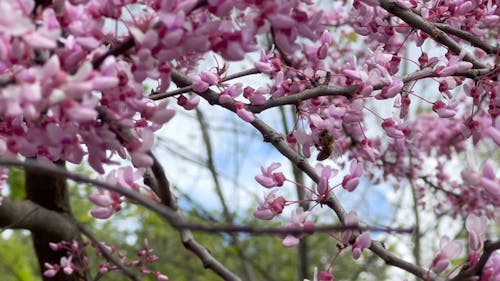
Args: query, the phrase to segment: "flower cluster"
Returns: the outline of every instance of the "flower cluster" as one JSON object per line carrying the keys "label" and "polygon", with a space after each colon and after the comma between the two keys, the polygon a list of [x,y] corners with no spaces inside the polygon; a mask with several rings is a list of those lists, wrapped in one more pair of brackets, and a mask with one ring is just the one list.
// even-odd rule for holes
{"label": "flower cluster", "polygon": [[[67,275],[75,274],[76,273],[83,276],[84,272],[90,268],[89,259],[85,254],[86,250],[90,244],[88,241],[82,242],[74,241],[70,242],[64,241],[56,243],[50,243],[50,248],[54,251],[66,251],[66,256],[61,257],[60,262],[55,264],[45,263],[45,270],[43,274],[46,277],[53,277],[61,272]],[[158,258],[150,247],[146,238],[143,244],[143,249],[137,252],[138,259],[129,259],[124,253],[118,252],[116,250],[113,246],[109,246],[103,243],[100,246],[104,248],[111,255],[117,254],[122,265],[127,268],[138,268],[141,274],[146,275],[152,275],[159,281],[165,281],[170,279],[160,272],[150,270],[147,265],[156,262]],[[122,270],[118,266],[109,262],[103,262],[98,265],[99,272],[103,275],[110,271],[117,270]],[[97,256],[102,256],[101,251],[95,245]],[[77,264],[72,262],[76,259],[80,260]]]}

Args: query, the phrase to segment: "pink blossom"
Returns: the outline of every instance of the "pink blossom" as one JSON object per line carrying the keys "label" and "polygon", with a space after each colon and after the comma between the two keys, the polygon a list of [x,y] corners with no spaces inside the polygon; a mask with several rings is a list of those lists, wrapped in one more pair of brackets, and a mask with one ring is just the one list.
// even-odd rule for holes
{"label": "pink blossom", "polygon": [[[145,169],[136,169],[130,166],[122,167],[113,170],[109,172],[105,179],[109,184],[118,185],[125,188],[129,188],[137,191],[141,189],[141,185],[137,183],[144,175]],[[111,193],[113,197],[117,195],[115,193]]]}
{"label": "pink blossom", "polygon": [[[318,269],[316,267],[314,268],[313,281],[332,281],[335,279],[334,275],[330,273],[327,271],[320,271],[318,275]],[[309,281],[309,279],[305,279],[302,281]]]}
{"label": "pink blossom", "polygon": [[97,118],[98,114],[95,109],[87,106],[76,104],[66,109],[65,113],[71,120],[79,122],[86,122],[95,120]]}
{"label": "pink blossom", "polygon": [[219,75],[208,71],[202,71],[199,76],[201,80],[211,85],[215,85],[219,83],[220,80]]}
{"label": "pink blossom", "polygon": [[266,188],[271,188],[277,186],[282,186],[285,180],[285,176],[281,172],[277,173],[272,172],[281,166],[281,164],[275,162],[270,165],[267,169],[262,166],[261,168],[262,174],[263,175],[259,175],[255,176],[255,180],[260,184]]}
{"label": "pink blossom", "polygon": [[156,271],[155,276],[158,281],[165,281],[169,280],[168,276],[165,275],[159,272],[157,272]]}
{"label": "pink blossom", "polygon": [[114,201],[109,192],[102,192],[100,193],[94,193],[89,195],[89,197],[90,201],[97,205],[101,207],[106,207],[114,203]]}
{"label": "pink blossom", "polygon": [[359,259],[361,255],[363,250],[369,247],[370,247],[371,243],[370,232],[363,232],[362,234],[357,237],[353,245],[352,246],[352,251],[353,259],[355,260]]}
{"label": "pink blossom", "polygon": [[404,138],[405,135],[404,134],[402,130],[398,128],[398,127],[392,118],[388,118],[387,120],[386,118],[382,124],[382,127],[386,132],[388,136],[395,139],[399,139]]}
{"label": "pink blossom", "polygon": [[60,261],[60,265],[63,270],[64,273],[68,275],[72,274],[74,270],[74,267],[71,261],[72,260],[72,256],[68,257],[70,258],[65,257],[61,257]]}
{"label": "pink blossom", "polygon": [[60,268],[58,264],[50,265],[52,264],[46,263],[44,265],[46,269],[43,274],[43,276],[48,277],[54,277],[58,272]]}
{"label": "pink blossom", "polygon": [[113,209],[109,206],[107,207],[96,207],[91,210],[90,213],[92,216],[98,219],[107,219],[113,215],[115,213]]}
{"label": "pink blossom", "polygon": [[234,106],[236,113],[240,118],[249,123],[254,121],[255,117],[253,114],[253,113],[246,109],[245,105],[243,103],[239,102],[235,102],[234,105]]}
{"label": "pink blossom", "polygon": [[53,251],[58,251],[62,249],[62,243],[55,243],[51,242],[50,241],[49,246]]}
{"label": "pink blossom", "polygon": [[248,86],[244,88],[243,92],[243,96],[249,100],[252,105],[260,105],[264,104],[267,100],[267,98],[263,95],[267,93],[268,93],[268,89],[264,87],[261,87],[256,90]]}
{"label": "pink blossom", "polygon": [[451,261],[459,256],[462,250],[462,246],[459,242],[453,241],[446,235],[440,238],[440,252],[437,254],[432,263],[432,268],[436,273],[440,273],[446,269],[449,265]]}
{"label": "pink blossom", "polygon": [[314,146],[314,142],[313,137],[309,134],[306,133],[303,129],[299,128],[299,129],[294,130],[293,135],[298,143],[301,144],[302,148],[302,152],[306,158],[311,156],[311,147]]}
{"label": "pink blossom", "polygon": [[[309,213],[309,211],[304,212],[302,208],[303,207],[298,208],[292,212],[291,219],[286,223],[285,223],[284,227],[311,227],[314,225],[312,221],[306,221],[306,219]],[[295,246],[299,243],[300,239],[303,235],[297,235],[287,234],[282,237],[282,245],[285,247],[291,247]]]}
{"label": "pink blossom", "polygon": [[[404,119],[408,116],[411,100],[408,96],[403,96],[401,99],[401,100],[399,105],[401,111],[400,112],[399,118]],[[397,107],[399,107],[398,106],[394,106]]]}
{"label": "pink blossom", "polygon": [[448,60],[448,64],[445,66],[438,66],[436,69],[436,73],[437,75],[442,77],[451,75],[459,71],[464,71],[472,68],[473,64],[469,62],[465,61],[461,61],[462,57],[465,55],[465,51],[461,51],[463,52],[458,56],[454,56]]}
{"label": "pink blossom", "polygon": [[137,44],[143,48],[153,49],[158,43],[159,38],[158,37],[158,33],[153,30],[149,30],[145,33],[142,32],[139,28],[132,26],[128,28],[130,29],[129,30]]}
{"label": "pink blossom", "polygon": [[[491,138],[496,145],[500,147],[500,129],[492,126],[493,127],[490,127],[485,130],[485,134]],[[499,123],[500,125],[500,122],[496,122]],[[500,120],[500,119],[496,118],[499,120]]]}
{"label": "pink blossom", "polygon": [[91,80],[93,89],[96,90],[100,91],[114,88],[115,87],[119,84],[119,80],[117,77],[111,76],[96,76]]}
{"label": "pink blossom", "polygon": [[358,185],[359,184],[359,180],[361,176],[363,173],[363,169],[362,165],[358,163],[356,159],[351,160],[350,170],[350,174],[345,175],[342,182],[342,187],[350,192],[354,191]]}
{"label": "pink blossom", "polygon": [[456,115],[457,112],[455,108],[456,108],[457,105],[455,104],[447,105],[443,102],[440,100],[436,102],[435,102],[432,108],[441,118],[450,118]]}
{"label": "pink blossom", "polygon": [[335,279],[334,275],[326,271],[321,271],[319,274],[319,281],[333,281]]}
{"label": "pink blossom", "polygon": [[275,195],[278,190],[276,189],[270,192],[264,197],[264,201],[262,202],[259,201],[259,205],[253,215],[259,219],[266,220],[270,220],[277,215],[281,214],[285,205],[285,199],[281,196],[278,197]]}
{"label": "pink blossom", "polygon": [[221,103],[225,103],[234,100],[234,98],[238,97],[239,96],[243,93],[242,84],[243,83],[235,83],[225,88],[223,92],[221,93],[219,97],[219,102]]}
{"label": "pink blossom", "polygon": [[387,99],[395,97],[396,95],[400,93],[403,88],[404,84],[401,78],[397,77],[393,77],[391,84],[383,87],[380,94],[374,96],[378,99]]}
{"label": "pink blossom", "polygon": [[328,51],[329,44],[332,42],[332,38],[327,29],[322,33],[320,40],[321,45],[320,46],[317,50],[316,53],[316,57],[321,60],[326,58]]}
{"label": "pink blossom", "polygon": [[176,114],[175,110],[167,108],[168,104],[168,101],[164,101],[159,104],[153,108],[153,113],[149,115],[147,115],[151,121],[156,123],[158,124],[162,124],[166,123],[172,119],[175,115]]}
{"label": "pink blossom", "polygon": [[181,95],[178,97],[177,104],[181,106],[186,110],[192,110],[197,107],[200,101],[200,97],[197,95],[193,95],[188,98],[187,98],[183,95]]}
{"label": "pink blossom", "polygon": [[500,179],[497,179],[495,174],[495,170],[492,161],[486,161],[486,162],[483,167],[482,173],[482,177],[480,178],[480,182],[482,186],[486,189],[486,191],[492,195],[498,197],[496,198],[500,197]]}
{"label": "pink blossom", "polygon": [[281,62],[279,58],[275,58],[272,56],[274,56],[273,52],[266,53],[263,49],[260,53],[260,57],[259,61],[254,63],[254,65],[257,69],[263,73],[271,74],[269,73],[271,73],[280,71],[281,67]]}
{"label": "pink blossom", "polygon": [[198,93],[202,93],[208,90],[210,84],[204,81],[199,78],[195,77],[197,78],[194,78],[192,83],[193,91],[197,92]]}
{"label": "pink blossom", "polygon": [[337,170],[332,168],[328,165],[324,166],[321,164],[317,164],[315,168],[315,169],[320,176],[319,182],[318,182],[316,190],[319,196],[319,198],[320,202],[322,199],[327,197],[330,191],[329,186],[329,182],[330,178],[334,177],[338,172]]}
{"label": "pink blossom", "polygon": [[353,101],[352,101],[345,113],[343,119],[344,122],[349,123],[358,123],[362,121],[364,117],[363,113],[363,109],[364,103],[363,99],[357,99]]}
{"label": "pink blossom", "polygon": [[139,136],[143,140],[137,139],[131,140],[127,146],[129,152],[131,157],[132,163],[134,166],[139,168],[144,167],[149,167],[153,165],[153,159],[148,154],[153,145],[154,141],[154,134],[150,128],[138,128],[137,132]]}
{"label": "pink blossom", "polygon": [[472,251],[476,251],[482,248],[483,242],[483,236],[485,231],[486,231],[488,220],[486,216],[479,217],[473,214],[468,214],[466,221],[466,228],[469,233],[469,246]]}

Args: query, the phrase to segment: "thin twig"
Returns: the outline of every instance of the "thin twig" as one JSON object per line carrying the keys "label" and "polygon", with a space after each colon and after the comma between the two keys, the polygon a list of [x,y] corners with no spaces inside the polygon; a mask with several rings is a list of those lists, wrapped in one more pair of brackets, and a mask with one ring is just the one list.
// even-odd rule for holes
{"label": "thin twig", "polygon": [[75,224],[82,234],[89,238],[98,249],[105,259],[110,262],[114,265],[122,272],[132,280],[137,281],[141,280],[132,272],[119,260],[110,253],[107,248],[102,245],[102,244],[93,233],[81,224],[75,221]]}
{"label": "thin twig", "polygon": [[226,233],[245,233],[257,235],[276,234],[290,234],[294,235],[311,233],[334,232],[348,230],[357,230],[364,231],[368,230],[374,232],[398,233],[409,234],[413,232],[414,228],[402,228],[380,227],[369,226],[351,225],[326,225],[316,226],[294,227],[258,227],[246,225],[212,225],[190,224],[177,226],[182,229],[188,229],[194,231],[210,232],[217,233],[221,232]]}
{"label": "thin twig", "polygon": [[[163,93],[158,93],[153,91],[149,97],[148,95],[148,98],[154,100],[158,100],[178,95],[185,93],[191,92],[193,91],[193,87],[194,86],[191,85],[173,90],[169,92]],[[253,68],[251,69],[245,70],[225,77],[220,80],[221,83],[234,79],[250,75],[258,74],[261,72],[256,69],[257,68]]]}

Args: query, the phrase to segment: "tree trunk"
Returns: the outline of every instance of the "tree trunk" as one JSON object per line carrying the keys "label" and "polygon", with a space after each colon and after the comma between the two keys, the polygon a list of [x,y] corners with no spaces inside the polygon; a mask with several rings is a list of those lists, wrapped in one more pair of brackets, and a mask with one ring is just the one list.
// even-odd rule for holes
{"label": "tree trunk", "polygon": [[[26,191],[26,198],[43,207],[69,217],[72,217],[69,199],[66,186],[66,179],[58,176],[44,174],[26,169],[25,177],[26,181],[25,189]],[[32,230],[32,239],[42,275],[46,269],[44,263],[59,264],[61,257],[66,255],[66,251],[53,251],[49,246],[49,242],[54,242],[80,240],[80,235],[76,227],[72,229],[56,231],[48,229],[42,229]],[[84,276],[79,276],[76,272],[71,275],[66,275],[60,270],[57,275],[51,278],[43,277],[43,281],[70,281],[85,280]],[[64,163],[60,162],[56,165],[64,166]],[[77,261],[74,257],[72,262],[76,263]]]}

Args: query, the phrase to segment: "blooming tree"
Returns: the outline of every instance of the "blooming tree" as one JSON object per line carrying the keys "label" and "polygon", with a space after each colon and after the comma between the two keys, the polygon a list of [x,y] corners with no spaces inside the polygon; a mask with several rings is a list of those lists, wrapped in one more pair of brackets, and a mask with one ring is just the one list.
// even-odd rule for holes
{"label": "blooming tree", "polygon": [[[24,167],[26,200],[10,200],[6,184],[0,211],[0,227],[30,229],[43,280],[91,280],[88,247],[92,243],[101,259],[99,274],[118,269],[132,280],[140,280],[133,270],[166,281],[170,273],[147,269],[158,258],[146,240],[136,260],[115,257],[113,246],[105,245],[73,217],[65,180],[87,183],[94,188],[88,198],[95,206],[89,213],[96,219],[109,220],[129,204],[143,205],[179,230],[185,246],[202,261],[204,266],[226,280],[243,279],[229,269],[194,239],[190,230],[278,234],[284,248],[299,245],[304,237],[327,231],[338,251],[351,250],[354,261],[370,250],[386,263],[422,280],[500,280],[500,236],[486,233],[488,228],[500,223],[500,180],[495,173],[495,151],[500,144],[500,87],[499,78],[500,2],[475,0],[361,0],[318,3],[312,0],[5,0],[0,2],[0,157],[4,182],[9,167]],[[281,228],[258,228],[232,223],[226,205],[222,211],[230,225],[208,225],[191,223],[182,214],[158,156],[152,150],[156,133],[180,110],[196,110],[204,102],[232,113],[238,121],[253,128],[283,156],[281,163],[262,163],[261,173],[256,175],[254,185],[266,191],[263,198],[256,200],[254,216],[265,221],[288,215],[289,219]],[[411,186],[420,209],[429,209],[465,222],[469,245],[447,236],[434,237],[439,248],[427,264],[405,260],[371,237],[375,227],[366,224],[356,211],[346,212],[335,192],[355,192],[362,180],[401,187]],[[265,119],[265,112],[291,106],[295,109],[294,126],[283,132]],[[313,214],[325,208],[338,219],[338,226],[316,224]],[[64,164],[87,164],[99,177],[91,177],[68,171]],[[330,265],[313,276],[314,280],[334,280],[335,271]],[[287,161],[308,179],[295,177],[282,168]],[[253,67],[237,72],[228,70],[240,61],[250,61]],[[215,55],[220,64],[209,66],[201,61]],[[292,186],[299,188],[297,198],[283,191]],[[246,77],[257,77],[254,84],[243,82]],[[383,231],[405,231],[388,225]],[[461,264],[453,270],[452,263],[461,258]],[[338,167],[348,167],[346,174],[339,173]],[[474,164],[473,158],[483,159],[481,164]]]}

